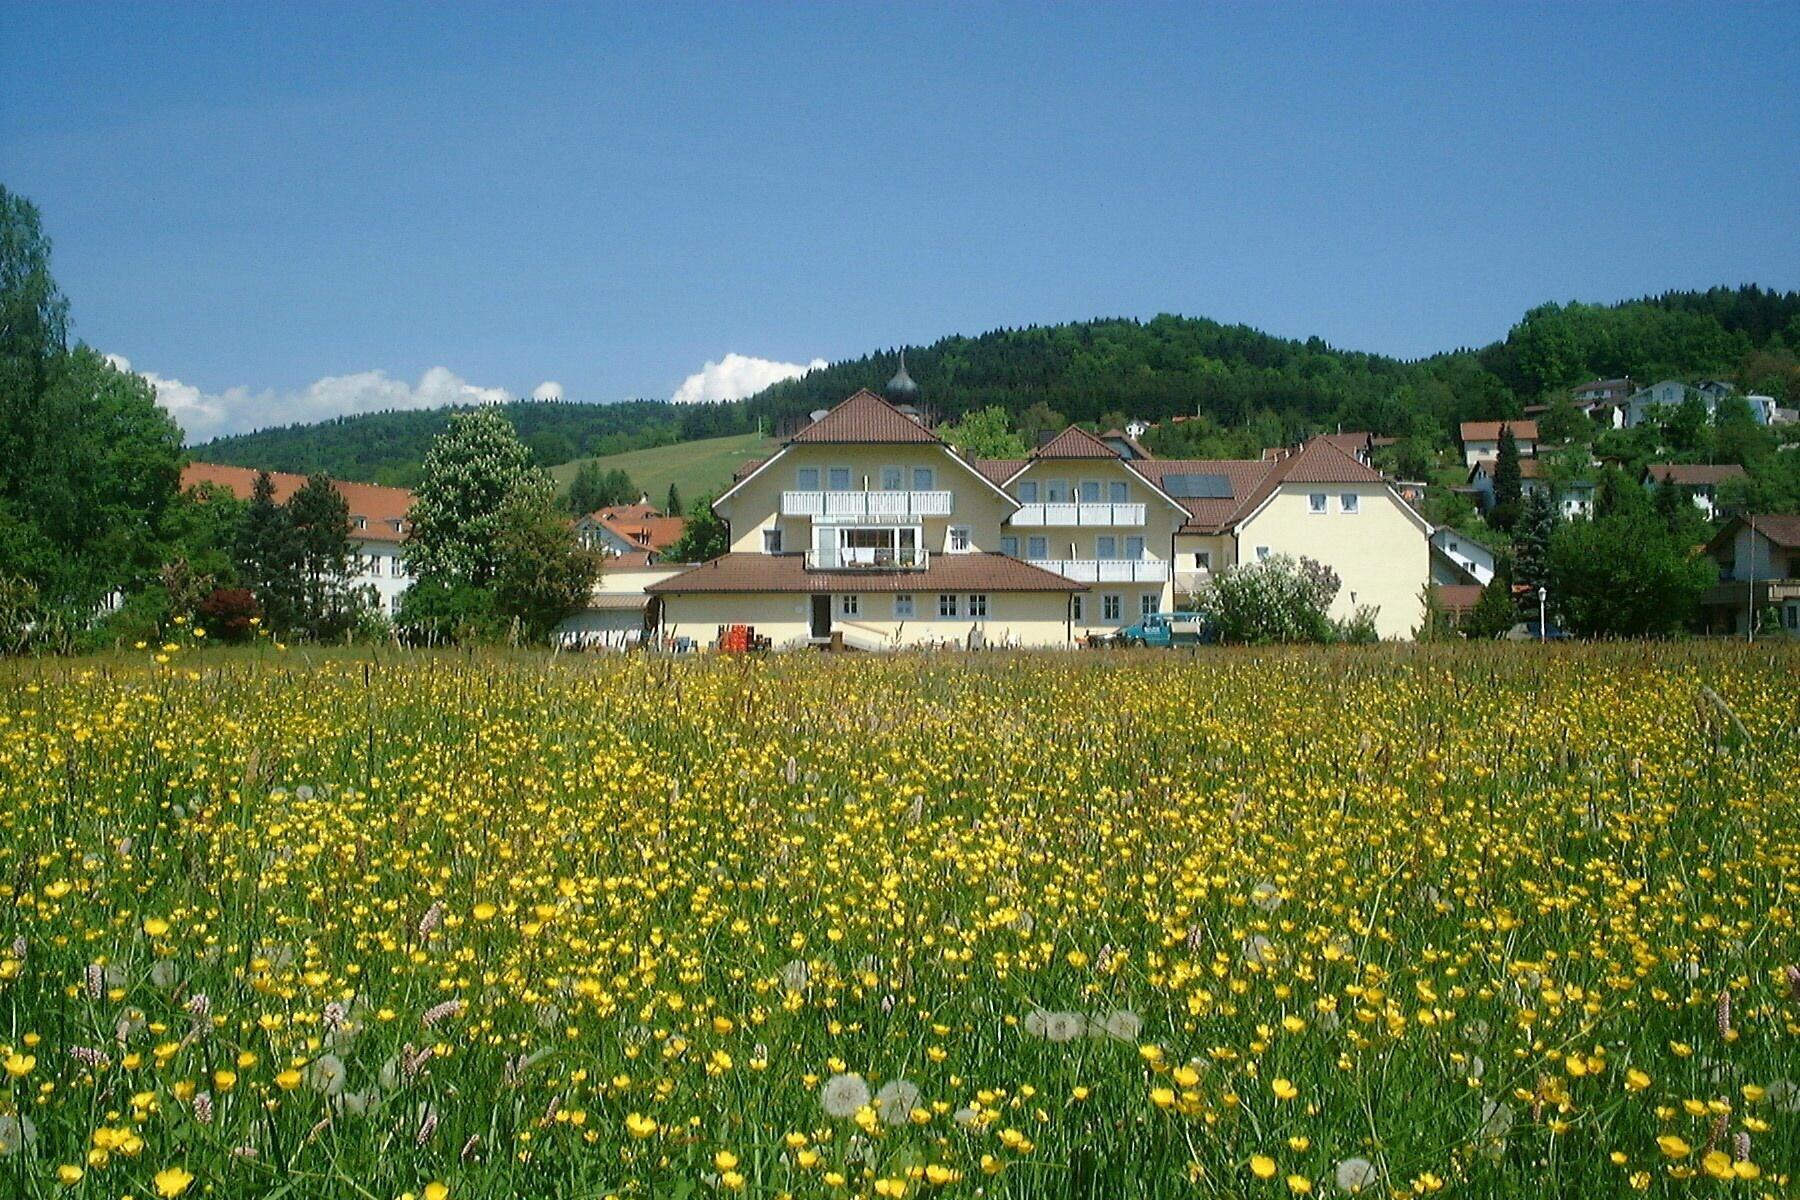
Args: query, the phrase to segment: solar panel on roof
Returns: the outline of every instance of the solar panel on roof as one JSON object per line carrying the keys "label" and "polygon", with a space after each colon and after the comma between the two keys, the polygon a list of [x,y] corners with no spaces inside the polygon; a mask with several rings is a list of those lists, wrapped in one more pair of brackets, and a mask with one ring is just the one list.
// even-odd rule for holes
{"label": "solar panel on roof", "polygon": [[1229,477],[1222,474],[1170,474],[1163,477],[1163,488],[1171,497],[1202,499],[1231,499],[1233,494]]}

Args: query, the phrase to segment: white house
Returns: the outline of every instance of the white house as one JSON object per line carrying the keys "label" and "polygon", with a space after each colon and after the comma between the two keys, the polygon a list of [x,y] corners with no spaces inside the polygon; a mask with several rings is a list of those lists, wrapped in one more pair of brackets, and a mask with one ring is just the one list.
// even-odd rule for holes
{"label": "white house", "polygon": [[1736,464],[1716,465],[1653,463],[1647,465],[1641,479],[1643,486],[1652,490],[1660,486],[1676,487],[1687,493],[1694,504],[1711,520],[1717,515],[1717,489],[1723,483],[1748,478],[1745,468]]}
{"label": "white house", "polygon": [[[383,613],[390,615],[398,611],[400,599],[413,582],[402,548],[408,530],[407,515],[413,504],[413,495],[408,489],[334,480],[334,486],[349,507],[350,539],[354,555],[351,585],[364,590]],[[182,469],[181,488],[186,491],[206,485],[218,486],[245,502],[252,498],[258,472],[252,468],[192,462]],[[307,482],[304,475],[270,472],[275,503],[284,504]]]}
{"label": "white house", "polygon": [[[1704,380],[1692,386],[1680,380],[1666,379],[1634,392],[1624,403],[1626,427],[1635,427],[1654,417],[1662,417],[1691,397],[1702,402],[1709,419],[1715,419],[1719,402],[1736,393],[1735,387],[1728,382],[1719,380]],[[1756,423],[1766,426],[1775,422],[1776,402],[1772,397],[1758,394],[1743,396]]]}
{"label": "white house", "polygon": [[1448,526],[1438,526],[1431,532],[1432,562],[1432,576],[1435,583],[1446,585],[1473,584],[1485,587],[1493,578],[1497,567],[1494,552],[1487,546]]}
{"label": "white house", "polygon": [[1521,458],[1533,457],[1537,451],[1539,433],[1536,420],[1474,421],[1461,423],[1460,436],[1465,455],[1465,466],[1472,468],[1481,460],[1498,458],[1502,429],[1510,429]]}

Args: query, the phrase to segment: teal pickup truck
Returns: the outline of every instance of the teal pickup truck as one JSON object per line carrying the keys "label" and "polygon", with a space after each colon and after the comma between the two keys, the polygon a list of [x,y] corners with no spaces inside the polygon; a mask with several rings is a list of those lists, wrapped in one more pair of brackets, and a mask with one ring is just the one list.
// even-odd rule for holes
{"label": "teal pickup truck", "polygon": [[1119,631],[1118,641],[1124,645],[1170,648],[1208,644],[1216,640],[1216,634],[1206,616],[1200,613],[1169,613],[1165,612],[1145,616],[1139,623]]}

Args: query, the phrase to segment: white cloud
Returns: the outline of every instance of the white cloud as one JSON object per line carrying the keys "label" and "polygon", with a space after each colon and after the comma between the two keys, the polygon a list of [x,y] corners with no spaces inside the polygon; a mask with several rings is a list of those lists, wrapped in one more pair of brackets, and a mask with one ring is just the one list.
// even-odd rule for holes
{"label": "white cloud", "polygon": [[775,383],[799,376],[827,365],[824,359],[815,359],[806,364],[785,363],[728,352],[720,362],[707,361],[699,372],[689,375],[671,397],[675,403],[724,401],[747,397]]}
{"label": "white cloud", "polygon": [[532,392],[533,399],[540,401],[562,401],[565,397],[563,385],[555,381],[546,381],[539,384]]}
{"label": "white cloud", "polygon": [[[322,378],[298,391],[281,392],[234,387],[219,393],[205,393],[195,386],[148,371],[137,371],[155,387],[158,402],[178,421],[190,442],[277,425],[318,421],[341,415],[393,409],[428,409],[452,404],[501,403],[515,398],[506,388],[475,386],[447,368],[439,365],[426,370],[415,385],[389,376],[380,369]],[[121,356],[108,354],[107,359],[122,370],[133,370],[129,361]],[[534,395],[553,387],[560,397],[560,385],[545,383]]]}

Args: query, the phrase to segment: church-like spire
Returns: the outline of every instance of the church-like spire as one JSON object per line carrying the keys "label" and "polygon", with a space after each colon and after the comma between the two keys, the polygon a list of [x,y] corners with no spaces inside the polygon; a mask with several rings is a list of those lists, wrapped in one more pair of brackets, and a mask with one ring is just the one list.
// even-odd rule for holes
{"label": "church-like spire", "polygon": [[892,405],[910,404],[916,405],[920,395],[920,389],[908,373],[905,364],[905,351],[901,349],[899,369],[884,387],[884,398]]}

